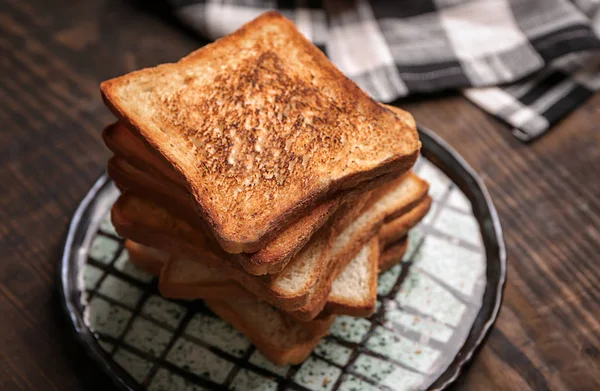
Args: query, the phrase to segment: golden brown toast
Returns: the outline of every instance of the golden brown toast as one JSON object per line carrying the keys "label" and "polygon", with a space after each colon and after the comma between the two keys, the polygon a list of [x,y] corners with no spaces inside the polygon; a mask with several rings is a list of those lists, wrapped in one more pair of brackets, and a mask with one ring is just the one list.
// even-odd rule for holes
{"label": "golden brown toast", "polygon": [[[178,276],[173,277],[178,281],[176,294],[172,295],[167,294],[168,297],[176,297],[182,299],[194,299],[199,297],[209,299],[236,299],[240,298],[245,299],[251,297],[248,291],[244,289],[233,280],[228,279],[219,273],[220,269],[213,268],[203,263],[199,263],[195,268],[185,270],[185,278]],[[136,265],[143,270],[155,276],[160,277],[164,265],[169,261],[170,255],[163,251],[137,243],[128,239],[125,242],[125,247],[128,253],[130,262]],[[183,272],[175,269],[171,269],[170,273],[177,274]]]}
{"label": "golden brown toast", "polygon": [[[277,365],[297,364],[303,361],[310,354],[321,338],[328,330],[334,319],[332,316],[323,316],[310,322],[300,323],[296,320],[267,304],[258,302],[256,298],[238,284],[230,280],[226,281],[206,268],[197,273],[197,277],[202,277],[203,271],[206,284],[198,284],[191,286],[179,285],[179,289],[184,289],[183,293],[193,291],[193,298],[202,297],[211,310],[224,320],[246,335],[262,354]],[[125,245],[131,262],[154,275],[160,275],[160,270],[169,255],[164,252],[126,240]],[[242,299],[242,302],[236,302],[235,299]]]}
{"label": "golden brown toast", "polygon": [[[160,276],[163,283],[159,283],[161,293],[166,297],[181,299],[257,300],[256,296],[245,289],[238,283],[222,274],[220,268],[213,267],[205,262],[178,262],[176,267],[167,267],[160,273],[163,266],[168,262],[169,256],[163,252],[137,243],[126,239],[125,246],[129,253],[130,261],[147,271],[149,266],[158,271],[155,275]],[[351,261],[333,282],[331,291],[328,297],[324,312],[328,314],[341,314],[355,316],[368,316],[374,311],[376,299],[377,281],[376,277],[378,272],[379,256],[378,238],[373,238]],[[302,315],[290,310],[290,315],[302,319]]]}
{"label": "golden brown toast", "polygon": [[[179,256],[172,260],[172,267],[182,267],[177,264],[188,262],[190,269],[197,262],[204,262],[222,269],[221,274],[238,282],[255,295],[291,313],[300,320],[309,320],[318,315],[326,304],[334,280],[365,244],[378,233],[387,216],[401,214],[413,207],[426,195],[427,185],[412,173],[386,186],[388,190],[379,192],[377,197],[364,195],[351,206],[343,206],[329,222],[331,230],[322,229],[280,274],[259,277],[250,275],[235,267],[235,263],[208,253],[203,249],[202,237],[197,238],[194,230],[185,221],[174,218],[161,208],[141,199],[123,194],[113,208],[113,224],[121,235],[141,243]],[[165,296],[173,293],[169,288],[173,285],[168,278],[161,278],[160,288]]]}
{"label": "golden brown toast", "polygon": [[401,239],[407,235],[408,231],[418,224],[425,216],[428,212],[432,204],[432,200],[430,196],[427,196],[409,211],[393,220],[383,225],[378,234],[382,248],[385,248]]}
{"label": "golden brown toast", "polygon": [[[219,251],[224,256],[236,261],[248,272],[255,275],[272,274],[280,272],[292,258],[308,241],[312,236],[331,216],[339,206],[340,200],[334,199],[319,204],[306,216],[302,217],[284,230],[272,240],[262,249],[254,253],[229,254]],[[171,213],[179,218],[184,219],[194,228],[198,235],[204,235],[209,242],[214,242],[213,250],[219,245],[206,227],[204,221],[198,219],[193,212],[193,202],[188,194],[174,187],[173,182],[158,179],[156,175],[151,175],[146,172],[135,167],[122,157],[114,156],[108,162],[108,173],[122,191],[128,191],[162,206]]]}
{"label": "golden brown toast", "polygon": [[293,221],[319,203],[360,187],[373,178],[392,173],[399,175],[414,164],[420,148],[417,132],[411,121],[399,118],[393,111],[377,103],[332,65],[321,51],[305,39],[292,23],[276,12],[269,12],[242,27],[236,32],[198,50],[178,62],[138,71],[102,83],[101,88],[104,100],[117,117],[154,149],[183,177],[196,202],[196,210],[208,223],[216,238],[225,250],[232,253],[257,251]]}
{"label": "golden brown toast", "polygon": [[[247,273],[237,264],[207,251],[202,236],[197,234],[188,224],[181,220],[175,219],[164,210],[141,199],[123,194],[112,208],[112,219],[117,231],[122,236],[143,244],[163,250],[171,254],[179,255],[172,266],[177,267],[177,263],[186,262],[194,263],[202,262],[221,268],[221,274],[233,278],[257,296],[268,300],[274,304],[289,311],[297,310],[308,303],[313,292],[321,286],[321,282],[331,278],[335,278],[332,263],[326,255],[329,248],[330,230],[320,230],[286,267],[283,272],[276,275],[254,276]],[[326,278],[320,278],[323,274]]]}
{"label": "golden brown toast", "polygon": [[407,250],[408,246],[408,241],[406,236],[398,241],[391,244],[382,251],[379,258],[379,273],[386,271],[402,261],[403,257]]}
{"label": "golden brown toast", "polygon": [[117,156],[128,161],[131,165],[152,175],[157,175],[165,181],[170,181],[184,191],[187,187],[184,177],[171,167],[168,162],[157,153],[150,147],[139,137],[128,129],[122,122],[117,122],[108,126],[103,130],[102,135],[103,140],[106,146]]}

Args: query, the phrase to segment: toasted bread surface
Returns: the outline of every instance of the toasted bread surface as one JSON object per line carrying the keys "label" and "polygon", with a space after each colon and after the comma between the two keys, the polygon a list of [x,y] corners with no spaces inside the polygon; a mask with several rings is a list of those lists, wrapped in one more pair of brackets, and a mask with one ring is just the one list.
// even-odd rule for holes
{"label": "toasted bread surface", "polygon": [[183,190],[187,189],[187,185],[183,176],[171,167],[169,163],[151,148],[137,135],[131,131],[123,123],[117,122],[106,127],[102,133],[102,137],[105,144],[115,155],[129,161],[129,163],[141,170],[146,171],[154,175],[158,175],[171,181]]}
{"label": "toasted bread surface", "polygon": [[[295,310],[306,304],[311,293],[310,288],[306,288],[312,284],[305,282],[312,280],[313,274],[317,274],[316,270],[311,271],[310,275],[302,276],[304,282],[298,287],[304,290],[287,291],[287,284],[282,284],[278,275],[254,276],[247,273],[232,263],[211,253],[206,252],[198,252],[197,248],[179,236],[169,236],[148,226],[139,227],[139,222],[133,222],[127,219],[126,215],[120,211],[119,205],[115,204],[112,211],[112,219],[117,232],[121,235],[148,246],[157,248],[174,255],[173,262],[168,263],[170,267],[177,267],[178,262],[186,262],[191,258],[195,262],[205,262],[220,269],[222,274],[229,276],[255,295],[266,300],[279,307],[289,311]],[[173,298],[182,298],[177,287],[173,290],[164,289],[165,283],[171,284],[168,279],[161,282],[163,294],[171,294]],[[308,263],[304,262],[294,267],[301,267]],[[315,269],[319,263],[315,263],[311,268]],[[190,281],[190,285],[194,285],[195,281]],[[166,277],[171,274],[167,272]]]}
{"label": "toasted bread surface", "polygon": [[406,213],[383,225],[380,230],[378,235],[382,246],[384,248],[406,236],[409,230],[418,224],[428,212],[432,203],[432,198],[428,196]]}
{"label": "toasted bread surface", "polygon": [[[161,174],[154,174],[140,169],[128,160],[120,156],[114,156],[109,159],[107,166],[108,175],[117,185],[123,191],[131,191],[137,193],[140,197],[145,197],[159,204],[167,204],[172,206],[171,210],[176,210],[178,216],[186,211],[189,216],[189,208],[193,206],[193,198],[188,194],[183,191],[177,191],[174,189],[175,183],[169,180],[160,180]],[[199,219],[194,219],[195,223]]]}
{"label": "toasted bread surface", "polygon": [[[159,288],[164,297],[185,299],[258,300],[256,296],[245,289],[238,283],[226,276],[221,268],[214,267],[208,262],[198,262],[183,258],[174,265],[163,268],[160,275]],[[369,316],[375,307],[376,277],[378,270],[379,251],[377,238],[373,238],[369,244],[365,246],[337,277],[334,281],[328,297],[324,313],[331,314],[340,314],[356,316]],[[166,262],[172,262],[164,252],[127,240],[127,247],[136,246],[135,263],[141,265],[159,265],[158,273]],[[300,309],[296,311],[289,311],[290,315],[298,319],[312,319],[317,316]],[[316,312],[321,312],[320,307]]]}
{"label": "toasted bread surface", "polygon": [[[189,194],[173,179],[178,177],[176,172],[171,168],[167,166],[126,128],[118,123],[106,128],[103,134],[105,142],[116,155],[109,160],[108,167],[109,176],[116,182],[118,187],[147,198],[164,207],[179,217],[185,219],[196,228],[201,228],[208,237],[212,238],[211,234],[204,229],[205,224],[194,213],[194,204]],[[259,251],[249,254],[245,253],[241,254],[236,258],[249,273],[257,275],[278,273],[310,238],[325,222],[337,208],[341,200],[333,199],[319,204],[305,216],[293,223]],[[158,173],[152,167],[159,167]]]}
{"label": "toasted bread surface", "polygon": [[[109,174],[121,189],[126,189],[139,195],[145,196],[160,205],[164,205],[168,210],[185,219],[193,225],[203,225],[194,214],[194,203],[183,187],[175,170],[166,164],[135,135],[119,122],[104,129],[103,138],[106,144],[116,155],[109,160],[108,169]],[[265,246],[255,253],[240,255],[238,260],[247,271],[256,275],[277,273],[281,271],[292,257],[303,247],[314,232],[320,228],[336,209],[341,200],[333,198],[318,205],[305,216],[293,223]]]}
{"label": "toasted bread surface", "polygon": [[402,261],[408,247],[408,241],[406,237],[405,237],[383,249],[380,255],[379,260],[379,273],[386,271]]}
{"label": "toasted bread surface", "polygon": [[[339,210],[340,217],[334,217],[330,223],[332,229],[323,228],[298,254],[281,273],[268,279],[260,279],[231,267],[230,263],[216,257],[206,257],[228,272],[230,278],[236,280],[255,295],[287,311],[293,312],[294,316],[302,320],[309,320],[318,315],[326,304],[333,281],[368,241],[375,236],[388,215],[393,215],[411,208],[422,195],[421,183],[413,173],[396,180],[385,192],[381,192],[374,201],[371,194],[365,194],[356,201],[353,208]],[[186,256],[185,252],[193,247],[193,232],[187,228],[181,228],[183,223],[177,220],[168,222],[162,220],[169,214],[163,211],[153,218],[153,208],[142,208],[146,201],[140,200],[130,212],[127,207],[129,198],[124,195],[117,202],[113,208],[113,223],[119,233],[147,245],[154,246],[169,252]],[[348,213],[352,213],[357,218],[347,219]],[[166,244],[167,248],[161,246]]]}
{"label": "toasted bread surface", "polygon": [[163,251],[142,245],[136,242],[129,240],[125,240],[125,248],[128,253],[130,262],[137,266],[141,269],[155,276],[159,276],[165,263],[167,262],[170,256]]}
{"label": "toasted bread surface", "polygon": [[[255,253],[228,254],[222,251],[209,232],[203,229],[201,222],[195,225],[190,224],[187,220],[175,216],[183,216],[187,211],[186,207],[181,208],[186,197],[182,194],[171,199],[180,202],[172,202],[168,210],[158,204],[161,199],[160,205],[167,203],[169,199],[156,192],[162,186],[158,184],[154,191],[149,187],[142,189],[133,188],[131,180],[127,177],[123,177],[120,171],[113,163],[121,161],[113,158],[110,162],[109,171],[121,189],[127,191],[118,199],[116,209],[122,212],[123,218],[119,220],[122,224],[128,221],[140,221],[140,226],[150,228],[156,232],[163,231],[173,237],[178,237],[187,242],[186,251],[181,250],[184,254],[189,253],[189,248],[193,247],[193,252],[211,251],[218,255],[231,261],[235,261],[249,273],[254,275],[273,274],[280,273],[285,267],[306,244],[314,234],[330,217],[338,207],[339,200],[328,201],[318,206],[308,215],[297,221],[269,243],[261,250]],[[138,181],[144,176],[140,173]],[[144,193],[145,199],[139,195]]]}
{"label": "toasted bread surface", "polygon": [[222,269],[209,262],[196,262],[183,259],[179,259],[175,263],[171,257],[163,268],[159,280],[159,292],[165,297],[181,299],[216,299],[220,300],[225,297],[229,299],[245,299],[252,298],[248,291],[226,275],[222,273]]}
{"label": "toasted bread surface", "polygon": [[136,132],[183,176],[197,203],[198,211],[209,224],[221,246],[228,252],[255,252],[263,243],[320,201],[357,187],[375,177],[386,173],[407,171],[413,164],[420,148],[416,128],[389,109],[375,102],[331,64],[320,50],[307,41],[291,22],[275,12],[269,12],[250,22],[234,33],[200,49],[176,63],[142,70],[102,83],[101,90],[106,103],[127,126]]}

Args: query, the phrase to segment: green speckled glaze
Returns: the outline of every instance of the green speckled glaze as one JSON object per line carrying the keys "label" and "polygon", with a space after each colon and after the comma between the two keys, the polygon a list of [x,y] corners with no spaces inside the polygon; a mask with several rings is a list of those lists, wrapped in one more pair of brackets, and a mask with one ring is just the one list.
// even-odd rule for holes
{"label": "green speckled glaze", "polygon": [[365,354],[360,354],[351,367],[352,372],[360,375],[376,383],[380,382],[389,376],[393,371],[395,366],[390,362]]}
{"label": "green speckled glaze", "polygon": [[148,388],[148,391],[204,391],[209,389],[194,384],[191,382],[164,369],[159,369],[156,374],[153,378]]}
{"label": "green speckled glaze", "polygon": [[142,382],[144,378],[148,375],[153,365],[152,362],[138,356],[121,348],[120,348],[113,354],[113,359],[132,376],[139,382]]}
{"label": "green speckled glaze", "polygon": [[444,343],[449,341],[453,333],[453,329],[429,317],[407,313],[397,309],[391,309],[385,312],[384,317],[385,321],[403,327],[408,330],[418,332],[427,339],[434,339]]}
{"label": "green speckled glaze", "polygon": [[378,283],[378,295],[383,296],[389,294],[396,283],[399,276],[402,270],[401,263],[393,267],[379,276]]}
{"label": "green speckled glaze", "polygon": [[135,307],[142,295],[142,291],[138,288],[117,277],[111,276],[109,275],[103,280],[98,289],[98,292],[105,296],[115,300],[129,307]]}
{"label": "green speckled glaze", "polygon": [[252,390],[261,391],[275,391],[277,388],[277,383],[274,381],[265,377],[248,370],[242,369],[237,374],[233,380],[231,384],[231,389],[238,391]]}
{"label": "green speckled glaze", "polygon": [[314,391],[320,390],[327,391],[331,390],[338,378],[341,374],[341,370],[337,367],[333,366],[322,360],[317,358],[309,357],[301,366],[294,378],[296,383]]}
{"label": "green speckled glaze", "polygon": [[434,228],[451,237],[459,239],[470,244],[475,245],[480,241],[481,241],[478,223],[474,216],[465,214],[451,209],[443,209],[433,225]]}
{"label": "green speckled glaze", "polygon": [[421,256],[416,260],[414,264],[419,269],[426,272],[430,275],[439,279],[449,286],[468,296],[472,294],[476,284],[482,279],[485,272],[485,265],[483,262],[484,255],[480,252],[467,248],[462,247],[447,241],[434,237],[429,237],[423,242],[420,252]]}
{"label": "green speckled glaze", "polygon": [[153,295],[147,299],[141,309],[141,313],[150,318],[174,328],[179,324],[186,312],[185,308],[179,304],[167,300],[159,296]]}
{"label": "green speckled glaze", "polygon": [[315,354],[328,360],[340,366],[346,365],[349,359],[352,352],[352,349],[351,349],[331,340],[323,339],[315,349]]}
{"label": "green speckled glaze", "polygon": [[290,366],[280,366],[274,364],[263,356],[259,351],[255,351],[250,357],[249,362],[254,365],[267,370],[277,375],[285,377],[290,370]]}
{"label": "green speckled glaze", "polygon": [[87,265],[83,272],[84,280],[84,286],[86,290],[94,289],[101,278],[105,274],[102,270],[91,265]]}
{"label": "green speckled glaze", "polygon": [[357,343],[361,342],[366,335],[370,327],[370,323],[368,320],[361,318],[355,318],[347,316],[338,316],[334,322],[330,329],[330,334],[335,336],[343,340]]}
{"label": "green speckled glaze", "polygon": [[198,313],[190,321],[185,330],[185,334],[197,338],[230,354],[237,357],[242,357],[251,345],[249,341],[239,332],[227,323],[218,318],[204,314]]}
{"label": "green speckled glaze", "polygon": [[119,243],[114,239],[103,236],[98,235],[94,239],[92,244],[89,250],[89,256],[94,259],[102,263],[109,264],[114,257],[119,247]]}
{"label": "green speckled glaze", "polygon": [[421,312],[449,325],[454,326],[458,325],[464,312],[466,311],[466,305],[454,296],[448,291],[422,272],[411,270],[407,277],[405,282],[395,298],[400,305],[417,309]]}
{"label": "green speckled glaze", "polygon": [[177,366],[187,371],[189,371],[201,377],[212,380],[219,383],[223,382],[228,374],[234,366],[234,364],[216,355],[205,348],[187,340],[179,338],[167,355],[167,360]]}
{"label": "green speckled glaze", "polygon": [[124,342],[157,358],[167,346],[171,337],[171,333],[157,325],[147,320],[138,317],[134,321],[124,338]]}
{"label": "green speckled glaze", "polygon": [[88,312],[88,322],[89,326],[94,332],[103,334],[111,337],[118,338],[124,330],[131,316],[131,311],[124,309],[121,307],[110,303],[98,297],[94,297],[89,303]]}
{"label": "green speckled glaze", "polygon": [[367,341],[366,346],[373,351],[423,373],[430,373],[433,365],[439,356],[440,352],[425,345],[408,339],[398,335],[394,332],[386,329],[380,326],[376,326],[373,333]]}
{"label": "green speckled glaze", "polygon": [[379,390],[379,388],[353,375],[349,374],[344,374],[342,381],[338,390],[341,391],[375,391]]}

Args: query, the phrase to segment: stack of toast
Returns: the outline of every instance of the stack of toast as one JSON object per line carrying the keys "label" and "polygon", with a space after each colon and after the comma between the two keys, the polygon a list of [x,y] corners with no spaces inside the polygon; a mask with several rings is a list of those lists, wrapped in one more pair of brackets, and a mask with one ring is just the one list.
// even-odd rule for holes
{"label": "stack of toast", "polygon": [[266,13],[229,35],[188,55],[178,62],[140,70],[101,84],[103,99],[119,120],[102,133],[105,143],[114,155],[108,163],[108,173],[122,192],[110,215],[117,232],[125,238],[131,262],[158,276],[161,295],[176,299],[203,299],[216,314],[247,336],[267,358],[278,364],[295,364],[304,360],[328,330],[336,315],[370,316],[375,309],[378,273],[400,261],[407,247],[406,234],[429,210],[428,184],[411,171],[421,149],[415,122],[406,111],[377,103],[339,72],[314,45],[307,41],[289,20],[274,12]]}

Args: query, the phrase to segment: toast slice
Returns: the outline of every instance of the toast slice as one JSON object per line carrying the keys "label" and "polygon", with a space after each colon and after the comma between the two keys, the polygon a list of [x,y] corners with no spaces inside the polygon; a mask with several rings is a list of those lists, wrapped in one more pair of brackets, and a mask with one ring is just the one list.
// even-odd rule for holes
{"label": "toast slice", "polygon": [[407,250],[408,246],[408,240],[406,236],[398,241],[390,245],[381,252],[379,259],[379,271],[380,273],[388,270],[397,264],[401,262]]}
{"label": "toast slice", "polygon": [[[238,284],[222,275],[219,269],[203,263],[196,263],[193,268],[174,267],[169,270],[171,274],[170,279],[177,281],[176,287],[177,291],[173,294],[164,295],[167,297],[183,299],[194,299],[198,298],[219,299],[225,298],[232,299],[246,299],[250,297],[248,291],[244,289]],[[130,261],[142,269],[160,278],[163,267],[168,263],[171,256],[166,252],[152,248],[130,240],[125,240],[125,247],[128,252]]]}
{"label": "toast slice", "polygon": [[[364,256],[364,248],[335,280],[324,312],[329,314],[359,316],[370,316],[375,306],[377,291],[377,280],[373,276],[388,270],[401,261],[408,247],[408,239],[405,237],[381,251],[378,261],[373,264],[371,256]],[[197,268],[197,272],[188,272],[187,268],[177,269],[174,275],[167,277],[172,283],[168,288],[167,297],[186,299],[208,299],[227,300],[257,300],[255,296],[232,280],[225,281],[220,274],[213,275],[203,263],[194,262],[190,267]],[[162,267],[168,255],[161,251],[127,240],[124,245],[129,252],[131,262],[154,275],[159,276]],[[373,251],[375,246],[372,240],[369,245]]]}
{"label": "toast slice", "polygon": [[[150,200],[164,207],[179,218],[185,219],[195,227],[199,227],[207,236],[206,240],[211,240],[211,235],[205,227],[205,222],[189,211],[194,209],[189,196],[176,182],[170,182],[168,177],[174,177],[176,173],[169,173],[172,169],[168,168],[160,169],[165,175],[153,171],[143,166],[161,166],[161,161],[149,149],[143,153],[137,153],[143,149],[148,149],[129,131],[118,123],[106,128],[103,134],[104,141],[115,154],[108,162],[108,173],[121,191],[128,191]],[[245,270],[254,275],[273,274],[280,272],[288,262],[333,213],[341,202],[338,198],[318,204],[308,215],[299,219],[258,252],[251,254],[242,253],[228,256],[239,262]],[[364,187],[363,191],[378,187],[382,183],[386,182],[388,178],[384,176],[372,180]],[[350,201],[360,196],[354,195],[346,196],[345,201]]]}
{"label": "toast slice", "polygon": [[171,182],[183,190],[187,189],[186,179],[170,166],[168,162],[157,153],[142,139],[132,132],[121,122],[117,122],[106,127],[102,133],[102,137],[105,144],[114,154],[126,160],[139,169],[143,168],[148,174],[157,175],[163,180]]}
{"label": "toast slice", "polygon": [[319,318],[309,322],[299,322],[265,302],[255,301],[233,301],[205,300],[206,305],[217,315],[226,322],[230,324],[247,337],[266,358],[278,365],[292,365],[301,363],[307,358],[317,345],[323,336],[327,333],[336,316],[330,316],[323,318]]}
{"label": "toast slice", "polygon": [[374,312],[376,304],[377,290],[377,279],[380,255],[378,239],[376,236],[367,244],[338,276],[334,281],[325,308],[325,313],[336,314],[341,314],[360,317],[368,317]]}
{"label": "toast slice", "polygon": [[432,202],[431,196],[427,196],[413,208],[403,215],[383,225],[379,233],[379,237],[382,248],[386,248],[392,244],[397,242],[406,236],[409,230],[416,226],[424,217],[430,209]]}
{"label": "toast slice", "polygon": [[370,180],[388,173],[400,174],[409,170],[416,160],[420,147],[416,128],[388,108],[378,104],[333,66],[321,51],[304,38],[291,22],[276,12],[269,12],[248,23],[235,32],[192,53],[178,62],[141,70],[101,83],[102,98],[115,115],[169,163],[183,178],[196,203],[196,210],[207,223],[221,246],[230,253],[256,252],[299,216],[304,215],[318,203],[360,188]]}
{"label": "toast slice", "polygon": [[[160,249],[169,253],[182,256],[181,259],[174,259],[173,263],[182,262],[192,254],[202,255],[202,260],[222,268],[222,274],[234,279],[255,295],[287,311],[294,311],[294,315],[303,320],[310,320],[320,312],[326,304],[333,281],[337,276],[369,240],[375,236],[388,216],[401,214],[410,209],[426,195],[427,187],[426,183],[412,173],[386,186],[386,191],[378,191],[377,197],[368,194],[360,199],[368,204],[358,208],[356,204],[352,207],[347,207],[351,212],[340,209],[325,229],[321,229],[280,274],[259,277],[250,275],[237,268],[227,260],[206,252],[202,238],[196,238],[194,230],[183,221],[174,218],[161,208],[141,199],[124,194],[115,204],[112,211],[112,220],[119,234],[143,244]],[[169,281],[161,279],[161,286]]]}
{"label": "toast slice", "polygon": [[207,250],[202,235],[198,235],[190,226],[183,221],[174,218],[163,209],[146,201],[124,193],[114,205],[112,211],[112,220],[118,233],[124,237],[178,256],[171,259],[165,273],[172,267],[178,267],[177,263],[192,262],[190,263],[202,262],[220,268],[220,274],[234,279],[257,296],[289,311],[295,310],[307,304],[313,292],[325,284],[329,278],[336,278],[331,274],[335,263],[326,256],[330,245],[331,229],[321,229],[301,251],[297,254],[284,271],[276,275],[254,276],[247,273],[235,262],[230,261]]}
{"label": "toast slice", "polygon": [[159,277],[163,267],[171,256],[168,253],[151,247],[146,246],[130,240],[125,240],[125,248],[128,253],[130,262],[134,264],[146,272]]}
{"label": "toast slice", "polygon": [[[373,238],[354,258],[337,277],[332,285],[324,312],[328,314],[340,314],[355,316],[370,316],[374,310],[376,301],[377,279],[379,260],[378,238]],[[160,285],[161,293],[166,297],[178,299],[220,299],[224,300],[241,299],[258,300],[255,296],[233,280],[224,277],[216,268],[212,268],[204,262],[184,262],[177,263],[177,267],[167,268],[163,274],[158,273],[163,281]],[[130,261],[148,271],[147,265],[165,265],[169,258],[166,253],[126,239],[125,246],[130,254]],[[292,310],[291,315],[295,315]]]}
{"label": "toast slice", "polygon": [[[249,273],[255,275],[272,274],[279,273],[312,236],[333,214],[341,202],[338,198],[324,202],[318,205],[306,216],[302,217],[283,231],[263,248],[255,253],[226,254],[222,251],[218,251],[224,256],[236,261]],[[203,235],[208,242],[215,242],[211,247],[217,251],[217,245],[209,230],[205,229],[205,224],[190,212],[194,206],[190,196],[176,187],[175,183],[166,180],[162,180],[139,169],[120,156],[114,156],[108,162],[108,173],[121,191],[127,191],[148,199],[159,205],[165,205],[166,210],[179,218],[184,219],[195,228],[199,235]]]}

